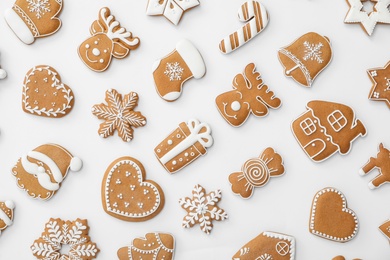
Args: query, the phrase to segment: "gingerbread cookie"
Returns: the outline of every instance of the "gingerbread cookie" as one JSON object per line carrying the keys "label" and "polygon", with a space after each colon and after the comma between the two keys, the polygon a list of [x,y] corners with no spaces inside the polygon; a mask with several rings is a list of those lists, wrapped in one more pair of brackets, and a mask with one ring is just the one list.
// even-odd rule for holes
{"label": "gingerbread cookie", "polygon": [[375,68],[367,70],[367,72],[373,84],[368,97],[370,100],[377,101],[382,101],[386,103],[389,108],[390,108],[390,61],[382,68]]}
{"label": "gingerbread cookie", "polygon": [[131,50],[138,48],[141,40],[137,37],[133,37],[131,32],[127,31],[124,27],[121,27],[119,22],[115,20],[114,16],[110,14],[110,8],[104,7],[99,12],[98,20],[95,20],[92,24],[90,30],[91,37],[86,40],[79,46],[78,51],[79,56],[86,66],[92,70],[98,72],[104,72],[109,66],[113,57],[118,59],[122,59],[128,56]]}
{"label": "gingerbread cookie", "polygon": [[262,152],[258,158],[253,158],[246,161],[242,168],[241,172],[236,172],[229,175],[229,181],[231,184],[231,188],[234,193],[241,196],[243,198],[250,198],[254,192],[254,188],[261,187],[267,184],[271,177],[277,177],[283,175],[285,171],[282,158],[279,154],[275,152],[273,148],[269,147]]}
{"label": "gingerbread cookie", "polygon": [[48,200],[58,191],[62,183],[66,177],[69,170],[74,172],[79,171],[82,167],[82,161],[78,158],[73,156],[69,151],[57,144],[45,144],[36,148],[20,158],[12,169],[12,173],[15,177],[17,181],[17,185],[26,192],[31,197],[43,200]]}
{"label": "gingerbread cookie", "polygon": [[278,53],[279,60],[284,68],[284,72],[287,77],[291,77],[300,84],[306,87],[311,87],[315,78],[319,75],[321,71],[327,67],[332,58],[332,51],[329,38],[320,35],[314,32],[309,32],[300,37],[289,45],[281,48]]}
{"label": "gingerbread cookie", "polygon": [[296,139],[307,155],[315,162],[320,162],[330,157],[335,153],[338,152],[343,155],[347,154],[351,150],[352,142],[360,136],[366,136],[366,129],[360,120],[355,118],[355,113],[351,108],[343,104],[325,101],[315,100],[307,103],[307,111],[292,122],[291,128]]}
{"label": "gingerbread cookie", "polygon": [[2,231],[6,229],[13,224],[14,212],[15,205],[13,201],[1,201],[0,204],[0,234],[1,236]]}
{"label": "gingerbread cookie", "polygon": [[389,10],[390,0],[367,0],[375,4],[372,11],[368,12],[364,10],[363,2],[368,1],[366,0],[347,0],[347,2],[350,7],[344,21],[346,23],[359,23],[364,30],[369,36],[372,34],[377,23],[390,24],[390,14]]}
{"label": "gingerbread cookie", "polygon": [[229,53],[235,50],[243,45],[252,39],[257,35],[264,30],[267,25],[269,21],[269,16],[267,11],[265,7],[258,1],[254,0],[250,0],[242,4],[238,10],[238,19],[242,22],[246,23],[243,27],[226,37],[220,42],[219,47],[220,51],[225,54]]}
{"label": "gingerbread cookie", "polygon": [[213,227],[212,221],[222,221],[228,218],[227,213],[216,204],[222,199],[221,189],[216,190],[207,194],[205,189],[201,185],[197,184],[193,189],[191,198],[188,197],[182,198],[179,201],[180,206],[187,211],[187,215],[183,218],[182,227],[186,228],[190,228],[199,223],[201,230],[209,235]]}
{"label": "gingerbread cookie", "polygon": [[0,80],[3,79],[5,79],[7,76],[7,72],[3,69],[2,69],[0,65]]}
{"label": "gingerbread cookie", "polygon": [[390,220],[388,220],[385,222],[380,226],[379,225],[379,229],[381,232],[389,241],[390,243]]}
{"label": "gingerbread cookie", "polygon": [[140,259],[145,260],[173,260],[174,256],[175,242],[174,238],[171,234],[165,233],[155,232],[153,233],[148,233],[142,238],[137,238],[133,240],[130,246],[123,247],[119,249],[117,253],[119,260],[136,260]]}
{"label": "gingerbread cookie", "polygon": [[279,233],[271,232],[262,232],[262,233],[244,245],[232,258],[232,260],[295,260],[295,238],[291,236]]}
{"label": "gingerbread cookie", "polygon": [[213,143],[213,138],[211,135],[211,129],[209,125],[205,123],[201,123],[196,119],[190,119],[187,123],[183,122],[160,143],[154,150],[154,152],[157,158],[167,171],[172,174],[180,170],[192,162],[200,156],[205,155],[207,151],[207,148],[211,147]]}
{"label": "gingerbread cookie", "polygon": [[186,81],[192,78],[198,79],[203,77],[206,71],[205,63],[200,53],[194,45],[189,40],[181,40],[176,44],[176,48],[169,54],[163,58],[154,62],[152,70],[153,70],[153,76],[157,93],[165,100],[169,102],[175,101],[177,99],[181,96],[183,85]]}
{"label": "gingerbread cookie", "polygon": [[376,157],[370,157],[369,161],[359,170],[359,175],[364,176],[376,168],[379,170],[379,175],[378,175],[371,181],[370,181],[368,185],[370,189],[374,189],[378,188],[382,185],[390,182],[390,150],[384,147],[385,146],[381,143],[379,146],[379,150]]}
{"label": "gingerbread cookie", "polygon": [[49,36],[57,32],[61,26],[61,21],[58,17],[61,11],[63,2],[60,0],[16,0],[12,8],[5,10],[5,20],[20,40],[26,44],[32,44],[36,38],[41,38]]}
{"label": "gingerbread cookie", "polygon": [[100,125],[98,133],[101,137],[106,138],[113,135],[116,129],[118,131],[118,135],[126,142],[130,142],[133,138],[133,128],[142,127],[146,125],[146,118],[139,112],[134,110],[138,103],[138,93],[132,92],[123,96],[114,89],[110,89],[106,91],[105,102],[106,100],[107,105],[103,103],[93,106],[92,113],[100,119],[105,120]]}
{"label": "gingerbread cookie", "polygon": [[[44,231],[39,238],[35,240],[31,247],[32,252],[36,259],[49,260],[90,260],[95,259],[100,251],[95,243],[93,243],[88,235],[89,231],[89,227],[86,219],[77,219],[74,221],[65,221],[58,218],[57,219],[51,218],[48,223],[46,223]],[[67,254],[63,253],[62,246],[68,246],[69,250]]]}
{"label": "gingerbread cookie", "polygon": [[349,241],[354,238],[357,234],[359,226],[359,222],[355,212],[348,208],[346,199],[342,192],[334,188],[327,187],[316,193],[314,197],[311,209],[309,229],[312,234],[330,240],[343,243]]}
{"label": "gingerbread cookie", "polygon": [[185,12],[199,5],[200,4],[199,0],[184,0],[186,1],[180,0],[148,0],[147,11],[146,9],[146,14],[152,16],[158,16],[162,15],[172,23],[176,26],[180,21]]}
{"label": "gingerbread cookie", "polygon": [[269,112],[269,108],[276,109],[281,106],[281,100],[274,95],[274,94],[263,81],[259,72],[256,72],[255,63],[251,63],[246,66],[243,74],[237,74],[233,80],[233,86],[234,90],[221,94],[216,98],[216,102],[219,112],[230,125],[237,127],[242,125],[246,121],[250,114],[260,117],[266,116]]}
{"label": "gingerbread cookie", "polygon": [[66,84],[62,83],[61,79],[57,71],[52,67],[45,65],[39,65],[29,70],[26,75],[23,83],[22,98],[22,107],[25,112],[35,115],[46,117],[60,118],[68,114],[72,109],[74,105],[74,95],[71,89]]}
{"label": "gingerbread cookie", "polygon": [[164,205],[164,194],[159,185],[155,182],[150,180],[146,180],[146,174],[143,165],[137,160],[131,157],[121,157],[112,162],[108,167],[104,175],[102,185],[102,202],[104,210],[110,215],[122,220],[134,222],[139,222],[148,220],[156,216],[162,209]]}
{"label": "gingerbread cookie", "polygon": [[[338,255],[340,256],[337,256],[331,259],[334,260],[346,260],[344,256]],[[363,259],[359,259],[355,258],[352,260],[361,260]]]}

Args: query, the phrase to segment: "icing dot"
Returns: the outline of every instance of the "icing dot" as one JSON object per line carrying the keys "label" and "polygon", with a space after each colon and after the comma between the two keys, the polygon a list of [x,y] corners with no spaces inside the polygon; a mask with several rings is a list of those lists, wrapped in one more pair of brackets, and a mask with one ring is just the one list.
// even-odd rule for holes
{"label": "icing dot", "polygon": [[104,53],[107,53],[107,50],[105,48]]}
{"label": "icing dot", "polygon": [[162,151],[159,149],[157,149],[157,152],[160,153]]}
{"label": "icing dot", "polygon": [[168,145],[172,145],[173,143],[173,141],[171,140],[169,140],[167,141]]}
{"label": "icing dot", "polygon": [[193,152],[191,152],[191,156],[194,156],[196,154]]}
{"label": "icing dot", "polygon": [[179,134],[178,133],[176,137],[178,138],[181,138],[181,135]]}
{"label": "icing dot", "polygon": [[92,51],[93,55],[98,56],[100,55],[100,50],[96,48],[95,47]]}
{"label": "icing dot", "polygon": [[312,146],[314,147],[315,145],[313,142]]}
{"label": "icing dot", "polygon": [[233,111],[236,111],[240,110],[241,106],[239,102],[238,101],[234,101],[233,103],[232,101],[231,108]]}
{"label": "icing dot", "polygon": [[187,152],[183,155],[187,157],[188,157],[189,154]]}
{"label": "icing dot", "polygon": [[98,43],[98,41],[95,41],[94,44],[97,45]]}
{"label": "icing dot", "polygon": [[90,48],[90,46],[91,45],[87,44],[86,43],[85,48],[89,49],[87,48]]}
{"label": "icing dot", "polygon": [[174,165],[178,164],[177,163],[176,160],[172,161],[173,166]]}
{"label": "icing dot", "polygon": [[100,63],[104,63],[104,59],[100,59],[99,61]]}

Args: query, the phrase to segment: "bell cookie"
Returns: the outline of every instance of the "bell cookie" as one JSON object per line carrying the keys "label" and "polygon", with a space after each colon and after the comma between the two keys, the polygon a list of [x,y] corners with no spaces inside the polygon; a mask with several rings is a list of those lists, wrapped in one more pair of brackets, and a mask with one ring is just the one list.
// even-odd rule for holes
{"label": "bell cookie", "polygon": [[267,115],[269,111],[269,108],[276,109],[281,106],[281,100],[275,96],[273,92],[269,88],[263,81],[259,72],[256,72],[255,63],[250,63],[245,68],[244,73],[240,74],[237,74],[233,80],[233,90],[221,94],[216,98],[216,102],[218,110],[225,120],[231,125],[235,127],[239,127],[246,121],[250,114],[252,114],[257,117],[263,117]]}
{"label": "bell cookie", "polygon": [[125,221],[138,222],[149,220],[159,214],[164,205],[164,194],[160,186],[155,182],[150,180],[146,180],[146,174],[143,165],[137,160],[131,157],[121,157],[112,162],[108,167],[103,177],[101,193],[102,197],[102,204],[106,213],[114,217]]}
{"label": "bell cookie", "polygon": [[62,9],[63,1],[61,0],[16,0],[12,8],[6,10],[4,15],[7,23],[20,40],[26,44],[32,44],[36,38],[41,38],[49,36],[57,32],[61,26],[61,21],[58,17]]}
{"label": "bell cookie", "polygon": [[181,96],[183,85],[186,81],[192,78],[199,79],[203,77],[206,72],[205,64],[200,53],[194,45],[189,40],[181,40],[176,44],[176,48],[169,54],[163,58],[154,62],[152,70],[153,70],[153,74],[156,90],[160,97],[169,102],[175,101],[177,99]]}
{"label": "bell cookie", "polygon": [[255,189],[253,188],[262,187],[268,183],[271,177],[277,177],[283,175],[285,171],[282,158],[272,147],[268,147],[261,153],[259,157],[250,159],[246,161],[242,167],[241,172],[236,172],[229,175],[229,181],[231,184],[231,188],[234,193],[241,196],[242,198],[246,199],[251,197]]}
{"label": "bell cookie", "polygon": [[279,233],[271,232],[263,232],[244,245],[232,258],[232,260],[284,260],[295,260],[295,238],[291,236]]}
{"label": "bell cookie", "polygon": [[148,233],[143,237],[141,238],[135,238],[132,242],[130,246],[123,247],[119,249],[117,253],[119,260],[136,260],[140,259],[145,260],[159,260],[157,259],[166,260],[173,260],[174,257],[175,243],[174,237],[171,234],[158,232]]}
{"label": "bell cookie", "polygon": [[71,89],[66,84],[62,83],[59,73],[52,67],[45,65],[40,65],[34,67],[28,71],[23,82],[22,99],[22,107],[24,112],[45,117],[60,118],[68,114],[73,109],[74,103],[74,95]]}
{"label": "bell cookie", "polygon": [[[100,251],[96,244],[92,242],[88,235],[89,231],[88,223],[86,219],[77,219],[74,221],[65,221],[58,218],[57,219],[51,218],[45,225],[45,229],[39,238],[34,241],[30,248],[31,248],[32,252],[36,259],[49,260],[65,260],[69,259],[86,260],[90,260],[95,259]],[[61,251],[63,246],[68,246],[69,250],[66,254]]]}
{"label": "bell cookie", "polygon": [[109,66],[113,57],[118,59],[122,59],[128,56],[131,50],[135,50],[140,44],[140,39],[137,37],[133,37],[131,32],[127,31],[125,28],[120,26],[120,24],[111,13],[109,8],[105,7],[99,11],[98,20],[95,20],[92,24],[90,30],[91,37],[86,40],[79,46],[78,51],[79,56],[87,67],[96,72],[104,72]]}
{"label": "bell cookie", "polygon": [[361,26],[367,34],[367,35],[371,36],[377,24],[377,23],[386,24],[390,24],[390,14],[389,10],[390,0],[368,0],[375,4],[371,13],[364,10],[363,2],[367,0],[347,0],[349,7],[350,7],[344,21],[346,23],[360,23]]}
{"label": "bell cookie", "polygon": [[250,0],[242,4],[238,10],[238,17],[239,21],[245,23],[245,25],[233,33],[223,39],[219,44],[219,48],[222,53],[227,54],[235,50],[243,45],[252,39],[261,32],[263,31],[268,24],[269,20],[269,16],[265,6],[258,1],[254,0]]}
{"label": "bell cookie", "polygon": [[16,178],[18,187],[27,192],[29,196],[42,200],[48,200],[58,191],[67,175],[69,170],[74,172],[79,171],[82,167],[82,161],[78,158],[73,156],[71,153],[61,146],[56,144],[44,144],[34,149],[21,157],[12,169],[12,173]]}
{"label": "bell cookie", "polygon": [[0,204],[0,235],[6,229],[13,224],[14,215],[14,211],[15,205],[13,201],[7,200],[9,201],[1,201]]}
{"label": "bell cookie", "polygon": [[390,61],[382,68],[375,68],[367,70],[367,72],[373,84],[368,97],[371,100],[376,101],[380,101],[385,102],[389,109],[390,107]]}
{"label": "bell cookie", "polygon": [[187,123],[185,122],[180,123],[178,127],[165,138],[160,144],[155,147],[154,152],[158,160],[169,173],[174,173],[180,170],[192,162],[199,157],[206,154],[208,148],[212,146],[213,142],[213,138],[211,134],[211,129],[209,125],[203,122],[202,123],[195,119],[190,119]]}
{"label": "bell cookie", "polygon": [[314,197],[311,209],[309,225],[309,229],[311,233],[322,238],[342,243],[347,242],[354,238],[357,234],[359,226],[359,222],[355,212],[348,208],[346,199],[342,192],[334,188],[329,187],[323,189],[316,193]]}
{"label": "bell cookie", "polygon": [[380,232],[389,240],[390,243],[390,220],[388,220],[381,225],[379,227]]}
{"label": "bell cookie", "polygon": [[174,25],[178,25],[181,19],[185,12],[199,5],[200,4],[199,0],[184,0],[186,1],[180,0],[148,0],[147,8],[146,10],[146,14],[152,16],[159,16],[163,15],[167,19]]}
{"label": "bell cookie", "polygon": [[200,229],[207,234],[211,234],[210,233],[213,227],[212,221],[222,221],[227,219],[228,217],[227,213],[216,204],[222,199],[222,193],[219,189],[214,191],[207,194],[205,189],[201,185],[197,184],[194,188],[192,192],[192,197],[185,197],[180,199],[179,203],[183,209],[187,211],[187,215],[183,218],[182,225],[183,228],[190,228],[197,224],[200,224]]}
{"label": "bell cookie", "polygon": [[366,131],[365,127],[360,120],[355,118],[355,113],[350,107],[343,104],[325,101],[314,100],[307,103],[306,107],[307,111],[294,120],[291,125],[292,131],[296,139],[309,158],[315,162],[320,162],[327,159],[337,152],[343,155],[347,154],[351,150],[352,142],[360,136],[366,136]]}
{"label": "bell cookie", "polygon": [[284,68],[284,72],[287,77],[291,77],[298,83],[306,87],[311,87],[315,78],[319,75],[321,71],[327,67],[332,58],[332,51],[329,39],[314,32],[309,32],[300,37],[289,45],[281,48],[278,53],[279,60]]}
{"label": "bell cookie", "polygon": [[132,92],[123,96],[114,89],[110,89],[106,91],[105,100],[107,104],[102,103],[93,106],[92,113],[100,119],[105,120],[100,125],[98,133],[101,137],[106,138],[113,135],[116,130],[123,141],[130,142],[133,138],[133,128],[142,127],[146,125],[146,118],[138,111],[133,111],[138,104],[138,93]]}
{"label": "bell cookie", "polygon": [[3,79],[5,79],[7,76],[7,72],[3,69],[2,69],[0,65],[0,80]]}

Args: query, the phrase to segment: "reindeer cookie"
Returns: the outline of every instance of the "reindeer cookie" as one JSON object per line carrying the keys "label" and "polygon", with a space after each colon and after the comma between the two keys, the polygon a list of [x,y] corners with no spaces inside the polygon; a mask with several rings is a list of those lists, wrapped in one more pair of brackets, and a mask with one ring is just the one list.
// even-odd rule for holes
{"label": "reindeer cookie", "polygon": [[376,177],[371,181],[370,181],[368,185],[370,189],[374,189],[378,188],[382,185],[390,182],[390,150],[384,147],[385,146],[381,143],[379,146],[379,150],[376,157],[370,157],[369,161],[359,170],[359,175],[363,176],[367,174],[371,171],[376,168],[379,170],[379,175]]}
{"label": "reindeer cookie", "polygon": [[122,59],[128,56],[131,50],[138,48],[140,41],[138,37],[133,37],[131,32],[120,26],[120,22],[116,21],[114,16],[110,14],[110,8],[104,7],[99,12],[99,16],[98,20],[94,21],[90,29],[91,37],[84,41],[78,48],[78,54],[87,67],[96,72],[103,72],[109,67],[112,57],[119,59]]}
{"label": "reindeer cookie", "polygon": [[390,61],[384,66],[386,67],[379,68],[375,68],[367,70],[368,75],[370,78],[373,84],[368,97],[371,100],[376,101],[380,101],[385,102],[389,109],[390,107]]}

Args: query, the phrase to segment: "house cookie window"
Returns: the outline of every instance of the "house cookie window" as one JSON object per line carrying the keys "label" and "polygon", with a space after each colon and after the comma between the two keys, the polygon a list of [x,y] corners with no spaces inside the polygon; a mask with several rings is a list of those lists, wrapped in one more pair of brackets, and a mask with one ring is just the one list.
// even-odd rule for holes
{"label": "house cookie window", "polygon": [[306,135],[310,135],[316,131],[316,127],[314,123],[311,118],[307,118],[300,123],[301,128]]}
{"label": "house cookie window", "polygon": [[336,132],[338,132],[347,124],[347,120],[345,116],[338,110],[336,110],[327,117],[328,121],[332,127]]}

